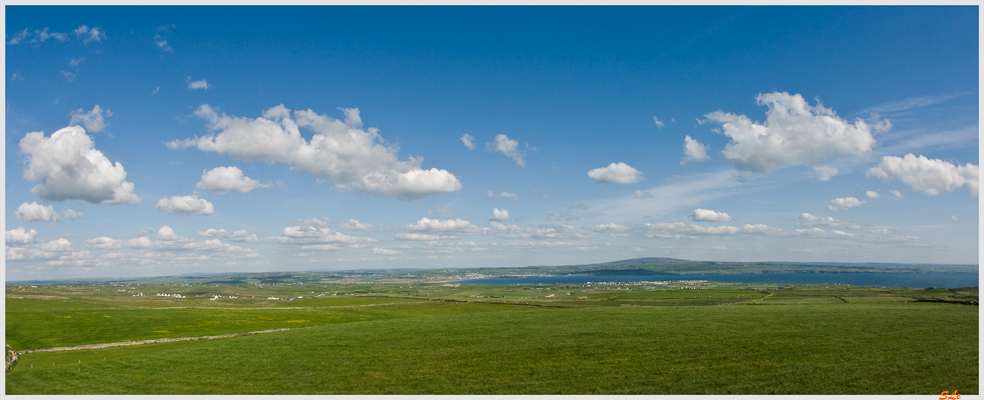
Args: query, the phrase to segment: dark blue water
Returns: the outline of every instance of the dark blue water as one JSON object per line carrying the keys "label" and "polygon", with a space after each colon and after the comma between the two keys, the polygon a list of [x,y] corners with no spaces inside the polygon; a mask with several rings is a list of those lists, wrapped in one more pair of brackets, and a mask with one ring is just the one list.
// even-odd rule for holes
{"label": "dark blue water", "polygon": [[576,276],[491,278],[466,280],[457,281],[453,283],[484,284],[547,284],[601,282],[677,281],[686,280],[700,280],[735,283],[790,284],[846,284],[858,286],[923,288],[932,287],[943,288],[978,287],[979,273],[951,272],[949,273],[788,273],[766,274],[701,274],[679,275],[600,275]]}

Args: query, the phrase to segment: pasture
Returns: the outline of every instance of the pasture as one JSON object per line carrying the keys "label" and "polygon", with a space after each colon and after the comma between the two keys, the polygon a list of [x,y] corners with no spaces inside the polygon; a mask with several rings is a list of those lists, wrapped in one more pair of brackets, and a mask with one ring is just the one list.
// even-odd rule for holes
{"label": "pasture", "polygon": [[204,336],[285,328],[290,330],[227,338],[21,354],[18,364],[6,375],[6,394],[929,394],[956,389],[965,394],[978,394],[978,307],[958,302],[977,301],[977,289],[887,289],[823,286],[730,285],[710,283],[656,287],[641,285],[443,285],[439,284],[189,285],[166,288],[187,295],[183,298],[143,298],[107,285],[36,287],[6,286],[6,343],[18,351],[93,344]]}

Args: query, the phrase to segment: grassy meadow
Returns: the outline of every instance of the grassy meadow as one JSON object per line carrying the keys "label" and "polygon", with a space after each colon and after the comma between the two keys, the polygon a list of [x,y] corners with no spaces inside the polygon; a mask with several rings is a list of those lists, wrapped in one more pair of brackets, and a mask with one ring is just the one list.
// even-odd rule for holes
{"label": "grassy meadow", "polygon": [[[555,284],[551,285],[445,285],[439,284],[197,285],[141,287],[98,285],[6,286],[6,343],[18,351],[166,338],[192,337],[285,328],[290,330],[235,337],[65,351],[24,353],[6,377],[6,394],[920,394],[936,395],[945,390],[979,394],[978,307],[954,302],[977,300],[978,290],[856,288],[849,286],[790,286],[700,283],[660,286]],[[185,298],[145,296],[149,292],[183,293]],[[135,298],[131,289],[146,293]]]}

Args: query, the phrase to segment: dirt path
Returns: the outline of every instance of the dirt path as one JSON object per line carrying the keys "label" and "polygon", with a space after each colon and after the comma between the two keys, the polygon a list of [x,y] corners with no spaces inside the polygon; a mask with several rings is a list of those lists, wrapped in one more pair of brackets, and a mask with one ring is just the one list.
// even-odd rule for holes
{"label": "dirt path", "polygon": [[[166,338],[123,342],[95,344],[66,347],[60,347],[43,349],[16,351],[16,354],[22,354],[40,352],[69,351],[73,350],[96,349],[111,347],[139,345],[144,344],[172,342],[194,340],[203,340],[233,337],[274,332],[291,330],[293,328],[281,328],[276,329],[239,333],[193,337]],[[265,310],[272,309],[327,309],[354,308],[378,306],[405,304],[411,304],[426,303],[431,301],[423,301],[419,302],[382,303],[359,305],[335,306],[309,307],[195,307],[171,307],[149,308],[140,308],[143,309],[154,309],[158,310],[169,309],[187,309],[191,308],[214,309],[242,310],[261,309]]]}
{"label": "dirt path", "polygon": [[111,347],[128,346],[155,343],[160,343],[195,340],[203,340],[233,337],[292,330],[290,328],[280,328],[275,329],[242,333],[238,333],[208,336],[170,338],[166,338],[147,340],[97,344],[85,345],[70,347],[60,347],[45,349],[17,351],[18,354],[41,352],[69,351],[74,350],[97,349]]}

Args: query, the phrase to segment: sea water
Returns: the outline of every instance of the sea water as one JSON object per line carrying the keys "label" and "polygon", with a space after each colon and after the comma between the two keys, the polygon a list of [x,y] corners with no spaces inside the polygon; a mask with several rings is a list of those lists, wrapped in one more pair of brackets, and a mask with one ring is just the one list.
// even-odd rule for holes
{"label": "sea water", "polygon": [[758,274],[698,274],[664,275],[575,275],[544,277],[510,277],[475,279],[457,281],[452,283],[483,284],[557,284],[572,283],[576,284],[610,282],[656,282],[701,280],[717,282],[741,283],[778,284],[792,285],[797,284],[843,284],[857,286],[922,288],[934,287],[943,288],[977,287],[980,273],[972,272],[923,273],[885,273],[881,272],[859,273],[828,273],[780,273]]}

